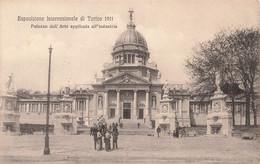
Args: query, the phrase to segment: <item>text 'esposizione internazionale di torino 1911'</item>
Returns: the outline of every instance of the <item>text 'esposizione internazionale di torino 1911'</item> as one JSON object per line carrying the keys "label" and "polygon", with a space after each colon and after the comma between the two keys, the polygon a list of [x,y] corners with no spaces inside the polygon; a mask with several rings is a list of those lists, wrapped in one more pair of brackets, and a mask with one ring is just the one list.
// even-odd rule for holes
{"label": "text 'esposizione internazionale di torino 1911'", "polygon": [[[83,28],[117,28],[117,25],[110,23],[113,22],[114,21],[114,17],[112,16],[103,16],[105,17],[97,16],[83,16],[79,17],[75,16],[67,17],[69,16],[57,16],[59,17],[49,16],[44,17],[32,16],[27,17],[25,16],[18,16],[18,21],[21,22],[32,22],[34,23],[30,25],[30,28],[70,28],[74,29]],[[62,22],[62,23],[66,22],[66,24],[51,24],[49,25],[43,23],[45,22]],[[91,24],[75,24],[78,22],[91,22]],[[70,22],[74,24],[67,24],[69,22]],[[109,22],[110,24],[107,24]]]}

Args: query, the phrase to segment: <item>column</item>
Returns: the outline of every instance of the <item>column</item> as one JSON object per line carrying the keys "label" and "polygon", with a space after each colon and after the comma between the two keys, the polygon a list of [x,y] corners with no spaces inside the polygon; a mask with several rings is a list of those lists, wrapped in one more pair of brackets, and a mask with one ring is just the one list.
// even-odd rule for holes
{"label": "column", "polygon": [[133,108],[133,115],[132,113],[133,119],[137,119],[137,90],[134,90],[134,95]]}
{"label": "column", "polygon": [[96,116],[97,116],[97,93],[95,90],[93,97],[93,115]]}
{"label": "column", "polygon": [[89,121],[89,97],[87,97],[86,100],[86,116],[88,119],[88,123]]}
{"label": "column", "polygon": [[103,108],[104,112],[104,118],[107,119],[108,117],[108,90],[105,90],[104,93],[104,110]]}
{"label": "column", "polygon": [[20,103],[18,106],[19,113],[20,111],[21,113],[21,108],[22,110],[21,106],[22,107]]}
{"label": "column", "polygon": [[38,112],[40,112],[40,103],[38,103],[37,106],[38,108]]}
{"label": "column", "polygon": [[76,108],[76,99],[73,99],[72,105],[71,108],[71,113],[74,112],[75,112]]}
{"label": "column", "polygon": [[29,103],[27,103],[27,111],[25,112],[29,113]]}
{"label": "column", "polygon": [[86,116],[89,117],[89,97],[87,97],[86,100]]}
{"label": "column", "polygon": [[181,118],[182,116],[182,99],[180,99],[179,102],[179,114]]}
{"label": "column", "polygon": [[116,90],[117,94],[117,100],[116,113],[116,118],[119,118],[120,116],[120,90]]}
{"label": "column", "polygon": [[[83,101],[83,111],[86,113],[86,101]],[[85,114],[85,115],[86,115],[87,114]]]}
{"label": "column", "polygon": [[146,90],[146,98],[145,111],[145,116],[147,119],[147,121],[150,120],[149,113],[149,90]]}

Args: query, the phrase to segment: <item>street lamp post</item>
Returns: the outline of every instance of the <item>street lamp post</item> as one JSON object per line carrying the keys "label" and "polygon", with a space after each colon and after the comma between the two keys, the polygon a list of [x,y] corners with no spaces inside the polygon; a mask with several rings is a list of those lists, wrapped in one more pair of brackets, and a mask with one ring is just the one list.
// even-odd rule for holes
{"label": "street lamp post", "polygon": [[51,66],[51,58],[52,48],[50,45],[49,52],[49,63],[48,78],[48,86],[47,101],[47,105],[46,120],[46,133],[45,140],[44,155],[48,155],[50,154],[49,141],[49,135],[48,137],[49,129],[49,115],[50,99],[50,82]]}

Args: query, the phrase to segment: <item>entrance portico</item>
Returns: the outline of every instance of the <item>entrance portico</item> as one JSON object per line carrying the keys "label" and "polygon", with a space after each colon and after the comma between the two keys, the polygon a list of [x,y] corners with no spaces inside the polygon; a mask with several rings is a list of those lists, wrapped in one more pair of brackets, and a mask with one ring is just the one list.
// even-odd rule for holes
{"label": "entrance portico", "polygon": [[[141,90],[133,89],[129,89],[123,88],[121,89],[107,89],[103,91],[103,102],[104,100],[103,112],[101,112],[106,119],[119,119],[117,118],[126,119],[130,119],[134,120],[141,119],[147,118],[146,119],[150,120],[150,114],[149,110],[150,110],[149,104],[150,91],[146,89],[139,89]],[[99,103],[103,104],[102,103],[97,101],[97,106]],[[102,95],[102,91],[98,93],[100,93],[100,95]]]}

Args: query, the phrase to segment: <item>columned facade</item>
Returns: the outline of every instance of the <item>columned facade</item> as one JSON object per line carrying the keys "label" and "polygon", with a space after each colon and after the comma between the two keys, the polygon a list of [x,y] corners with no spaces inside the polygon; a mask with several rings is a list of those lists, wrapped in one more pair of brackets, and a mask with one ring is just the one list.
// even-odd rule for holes
{"label": "columned facade", "polygon": [[134,91],[134,95],[133,108],[133,116],[132,114],[133,118],[133,119],[137,119],[138,118],[137,115],[137,92],[139,91],[135,90]]}
{"label": "columned facade", "polygon": [[150,120],[149,111],[149,92],[151,91],[147,90],[146,91],[146,95],[145,108],[145,116],[147,120]]}

